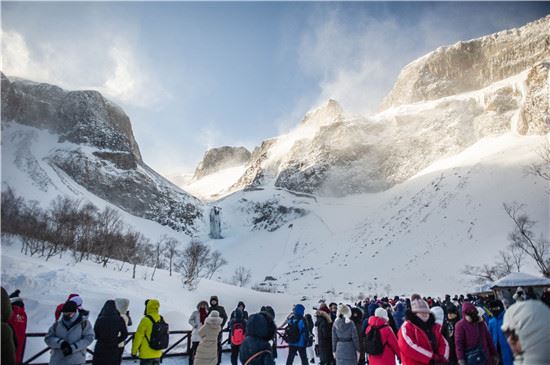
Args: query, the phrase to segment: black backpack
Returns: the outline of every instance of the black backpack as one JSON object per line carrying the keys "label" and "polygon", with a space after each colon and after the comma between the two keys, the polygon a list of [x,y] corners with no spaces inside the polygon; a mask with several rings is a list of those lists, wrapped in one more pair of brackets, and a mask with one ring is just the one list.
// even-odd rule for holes
{"label": "black backpack", "polygon": [[286,327],[282,337],[284,341],[288,344],[291,343],[295,343],[299,341],[300,339],[300,331],[299,324],[302,319],[297,320],[293,319],[288,322],[288,323],[287,327]]}
{"label": "black backpack", "polygon": [[149,344],[149,347],[154,350],[162,350],[167,348],[169,344],[169,326],[164,320],[162,316],[160,316],[160,320],[156,323],[151,315],[146,315],[146,317],[150,319],[153,323],[150,340],[146,338]]}
{"label": "black backpack", "polygon": [[384,349],[384,345],[381,338],[380,329],[388,325],[383,326],[379,327],[372,326],[370,331],[366,334],[365,341],[365,349],[368,354],[373,355],[379,355],[383,353]]}

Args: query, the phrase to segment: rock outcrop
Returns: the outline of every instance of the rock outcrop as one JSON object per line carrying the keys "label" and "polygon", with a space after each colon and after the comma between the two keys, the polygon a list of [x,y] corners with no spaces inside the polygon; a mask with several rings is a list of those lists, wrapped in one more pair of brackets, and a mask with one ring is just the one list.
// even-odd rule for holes
{"label": "rock outcrop", "polygon": [[498,81],[511,77],[539,63],[550,60],[550,15],[516,29],[510,29],[469,41],[462,41],[450,46],[442,47],[412,62],[403,68],[393,88],[381,105],[381,110],[396,106],[422,101],[437,99],[443,97],[480,89]]}
{"label": "rock outcrop", "polygon": [[250,160],[251,154],[245,147],[238,147],[224,146],[221,147],[209,149],[205,154],[195,171],[193,179],[196,180],[226,168],[243,165],[247,163]]}

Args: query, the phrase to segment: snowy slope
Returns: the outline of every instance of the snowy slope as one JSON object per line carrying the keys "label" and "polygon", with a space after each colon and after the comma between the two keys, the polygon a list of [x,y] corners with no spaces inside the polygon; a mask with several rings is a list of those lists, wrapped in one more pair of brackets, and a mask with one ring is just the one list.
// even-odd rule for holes
{"label": "snowy slope", "polygon": [[183,189],[191,194],[204,200],[216,200],[231,192],[230,187],[235,184],[245,171],[245,165],[241,165],[222,169],[196,180],[189,181],[188,183],[180,185]]}
{"label": "snowy slope", "polygon": [[[503,203],[520,202],[526,204],[528,213],[539,222],[539,231],[548,237],[549,205],[543,181],[525,173],[525,167],[538,159],[537,150],[548,138],[539,136],[526,137],[506,134],[498,137],[485,138],[456,156],[438,161],[405,182],[381,193],[354,195],[343,198],[302,197],[284,190],[270,187],[259,190],[236,193],[215,204],[222,207],[223,234],[225,239],[210,242],[222,251],[231,264],[224,270],[229,273],[234,266],[243,264],[252,268],[256,281],[270,274],[291,294],[315,298],[332,289],[341,296],[355,295],[360,292],[386,294],[419,292],[440,295],[446,292],[463,292],[469,285],[460,273],[465,264],[491,263],[498,251],[507,246],[507,235],[512,226],[502,207]],[[283,221],[281,227],[273,232],[251,230],[252,221],[251,204],[273,200],[282,205],[296,207],[308,211],[306,216]]]}

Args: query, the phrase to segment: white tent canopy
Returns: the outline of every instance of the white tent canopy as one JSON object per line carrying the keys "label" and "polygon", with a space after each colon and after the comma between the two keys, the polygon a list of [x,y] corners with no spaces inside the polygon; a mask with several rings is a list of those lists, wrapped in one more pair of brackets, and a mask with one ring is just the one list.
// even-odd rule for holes
{"label": "white tent canopy", "polygon": [[518,272],[508,274],[508,275],[492,283],[491,289],[502,288],[525,287],[542,286],[546,286],[550,287],[550,279],[542,277],[539,277],[524,273]]}

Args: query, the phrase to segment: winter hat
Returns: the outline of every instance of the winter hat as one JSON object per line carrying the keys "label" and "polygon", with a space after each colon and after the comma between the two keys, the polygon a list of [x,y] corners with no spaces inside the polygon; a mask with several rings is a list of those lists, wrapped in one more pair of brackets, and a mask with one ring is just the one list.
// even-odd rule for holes
{"label": "winter hat", "polygon": [[9,296],[11,304],[14,305],[24,308],[24,304],[22,299],[20,296],[20,290],[18,289],[11,294]]}
{"label": "winter hat", "polygon": [[444,312],[442,308],[438,306],[435,306],[431,308],[431,312],[434,314],[435,320],[436,323],[442,325],[444,320]]}
{"label": "winter hat", "polygon": [[351,312],[350,307],[344,304],[340,304],[338,308],[337,313],[338,316],[342,316],[345,318],[350,318],[351,316]]}
{"label": "winter hat", "polygon": [[83,303],[83,302],[82,298],[78,295],[75,295],[70,298],[70,301],[74,302],[77,306],[77,307],[81,307]]}
{"label": "winter hat", "polygon": [[453,313],[458,315],[458,309],[456,305],[452,303],[449,303],[446,308],[447,309],[447,313]]}
{"label": "winter hat", "polygon": [[220,317],[219,312],[215,310],[214,309],[211,313],[210,311],[209,317],[218,318]]}
{"label": "winter hat", "polygon": [[377,308],[374,313],[374,316],[377,317],[384,319],[386,321],[390,320],[389,319],[387,310],[383,308]]}
{"label": "winter hat", "polygon": [[303,316],[305,312],[305,307],[301,304],[297,304],[294,306],[293,313],[298,316]]}
{"label": "winter hat", "polygon": [[62,313],[74,313],[78,311],[77,304],[73,301],[68,301],[63,305],[62,309]]}
{"label": "winter hat", "polygon": [[422,299],[421,295],[416,293],[414,294],[412,294],[411,297],[411,302],[415,300]]}
{"label": "winter hat", "polygon": [[534,300],[527,300],[529,301],[518,302],[510,306],[504,315],[502,327],[501,328],[505,333],[513,331],[518,337],[523,351],[524,363],[535,364],[547,364],[550,357],[550,326],[547,324],[550,323],[550,310],[542,301]]}
{"label": "winter hat", "polygon": [[427,302],[422,299],[415,299],[411,301],[411,309],[413,313],[430,313],[430,310]]}

